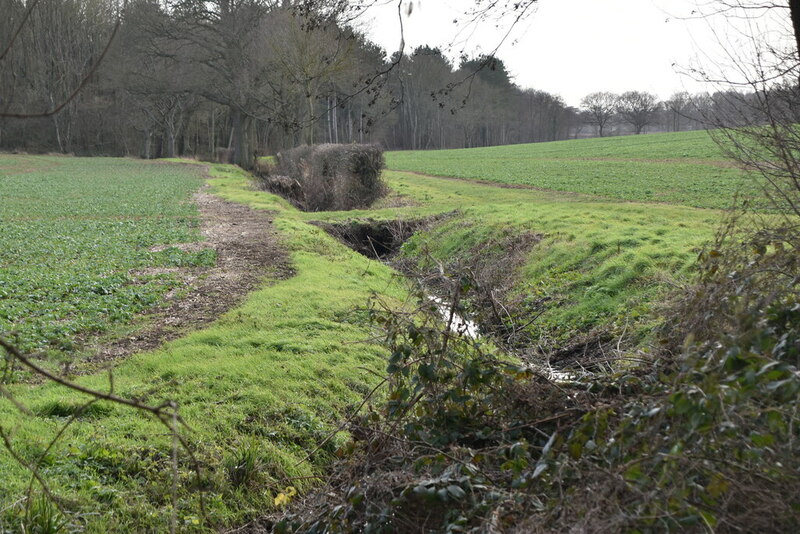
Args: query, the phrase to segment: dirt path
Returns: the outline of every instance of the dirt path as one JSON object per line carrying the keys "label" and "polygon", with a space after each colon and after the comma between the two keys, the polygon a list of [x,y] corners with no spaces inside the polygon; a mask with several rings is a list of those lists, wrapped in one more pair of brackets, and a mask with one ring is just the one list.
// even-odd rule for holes
{"label": "dirt path", "polygon": [[[201,269],[193,268],[171,269],[170,272],[178,272],[184,286],[179,298],[176,293],[168,294],[165,306],[155,310],[143,327],[110,343],[89,345],[88,363],[102,364],[139,352],[151,349],[209,323],[244,300],[247,293],[256,288],[267,275],[275,279],[286,278],[292,274],[287,254],[280,245],[277,234],[273,227],[271,214],[221,199],[206,192],[204,188],[193,197],[200,210],[203,243],[185,245],[180,248],[213,248],[217,255],[216,267]],[[133,275],[154,274],[155,270],[145,270]]]}

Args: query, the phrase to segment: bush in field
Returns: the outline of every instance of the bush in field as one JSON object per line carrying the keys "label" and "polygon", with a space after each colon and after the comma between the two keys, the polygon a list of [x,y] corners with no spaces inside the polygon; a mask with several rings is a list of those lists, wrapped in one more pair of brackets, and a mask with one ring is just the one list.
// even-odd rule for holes
{"label": "bush in field", "polygon": [[347,145],[325,144],[310,146],[303,146],[279,153],[273,163],[260,164],[255,170],[262,188],[283,196],[305,211],[347,210],[367,207],[384,194],[387,189],[380,176],[385,164],[382,148],[376,145]]}

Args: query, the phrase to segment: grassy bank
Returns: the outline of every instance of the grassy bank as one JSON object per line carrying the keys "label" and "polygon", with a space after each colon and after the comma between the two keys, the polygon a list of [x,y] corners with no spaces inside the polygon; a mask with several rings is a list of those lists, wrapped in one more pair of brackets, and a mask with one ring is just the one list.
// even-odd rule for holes
{"label": "grassy bank", "polygon": [[[544,346],[557,347],[593,330],[619,336],[624,330],[634,343],[642,342],[657,323],[649,313],[671,285],[685,281],[691,273],[700,248],[712,235],[721,215],[718,211],[674,205],[614,201],[589,195],[496,187],[462,180],[450,180],[391,170],[386,176],[391,188],[400,195],[394,201],[405,206],[384,208],[368,211],[301,214],[304,219],[334,222],[352,218],[369,219],[403,219],[455,212],[453,216],[429,230],[413,237],[403,248],[402,256],[415,262],[423,269],[431,267],[431,260],[453,265],[457,259],[467,266],[486,261],[494,262],[515,279],[512,297],[529,313],[545,312],[527,328],[528,334]],[[535,243],[519,264],[511,265],[505,259],[515,251],[508,249],[526,235],[535,236]]]}
{"label": "grassy bank", "polygon": [[[218,167],[211,182],[221,195],[274,211],[274,221],[290,254],[295,276],[285,280],[269,280],[242,305],[208,327],[156,350],[129,358],[114,367],[114,392],[154,404],[168,398],[177,401],[191,430],[186,434],[202,464],[210,524],[197,526],[199,495],[188,459],[181,456],[178,518],[190,529],[234,524],[272,507],[275,496],[289,486],[301,489],[310,485],[342,440],[333,440],[307,463],[299,463],[340,417],[345,407],[365,394],[374,378],[367,370],[382,370],[385,355],[382,347],[364,342],[371,334],[360,311],[374,291],[387,297],[402,296],[391,271],[348,250],[318,229],[304,223],[295,211],[273,196],[250,191],[244,174],[229,167]],[[166,530],[170,513],[170,439],[159,424],[136,412],[100,403],[82,415],[45,457],[43,473],[66,510],[71,524],[91,532]],[[7,387],[33,414],[23,415],[8,402],[0,399],[0,421],[18,452],[28,461],[36,460],[59,427],[75,412],[82,399],[54,385],[15,384]],[[18,524],[28,475],[0,449],[0,530]],[[106,391],[109,387],[107,374],[80,378],[79,383]],[[170,173],[175,167],[132,162],[146,172]]]}

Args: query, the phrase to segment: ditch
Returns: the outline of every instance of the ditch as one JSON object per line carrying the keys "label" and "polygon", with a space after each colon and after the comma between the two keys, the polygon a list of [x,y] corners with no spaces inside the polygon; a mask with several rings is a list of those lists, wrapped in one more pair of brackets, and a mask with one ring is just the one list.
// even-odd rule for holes
{"label": "ditch", "polygon": [[[321,222],[311,222],[353,250],[366,257],[387,264],[424,289],[428,298],[436,307],[443,321],[450,324],[450,330],[456,334],[473,338],[484,337],[491,340],[504,351],[526,362],[533,370],[560,384],[573,383],[577,377],[576,368],[585,371],[592,367],[583,364],[594,355],[595,349],[603,350],[601,342],[594,348],[595,340],[578,343],[547,363],[531,356],[530,341],[523,336],[509,336],[509,326],[502,320],[492,299],[479,297],[469,299],[468,312],[453,312],[451,301],[444,273],[420,273],[418,269],[410,268],[408,259],[399,257],[403,245],[418,232],[430,228],[454,214],[447,214],[428,218],[384,220],[351,220],[339,223]],[[528,250],[539,240],[521,236],[526,245],[515,250],[515,254]],[[472,266],[467,271],[476,271]]]}

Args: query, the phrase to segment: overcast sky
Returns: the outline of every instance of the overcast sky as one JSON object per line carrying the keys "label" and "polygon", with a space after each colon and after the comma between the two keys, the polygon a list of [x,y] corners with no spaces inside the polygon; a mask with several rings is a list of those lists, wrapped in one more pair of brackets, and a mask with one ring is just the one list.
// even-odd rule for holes
{"label": "overcast sky", "polygon": [[[519,86],[545,90],[562,96],[568,104],[577,106],[584,95],[597,90],[620,92],[631,90],[646,90],[665,98],[679,90],[700,91],[710,88],[679,73],[691,67],[706,66],[712,61],[721,63],[719,40],[738,45],[739,36],[728,20],[691,18],[692,11],[697,9],[699,0],[539,0],[537,9],[529,18],[518,25],[498,50],[497,56],[504,60]],[[470,54],[493,51],[502,40],[505,31],[488,24],[476,29],[452,24],[472,4],[471,0],[415,0],[411,16],[404,16],[406,52],[422,44],[448,49],[450,57],[457,58],[464,49]],[[368,17],[371,38],[390,52],[399,49],[400,35],[396,1],[386,6],[372,8]],[[778,32],[778,25],[762,16],[748,32]]]}

